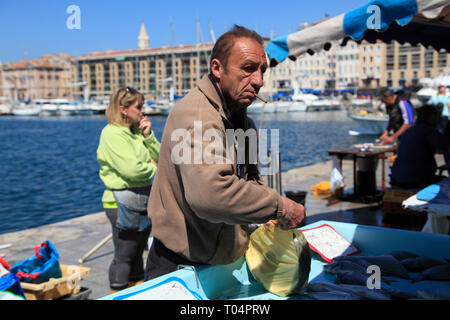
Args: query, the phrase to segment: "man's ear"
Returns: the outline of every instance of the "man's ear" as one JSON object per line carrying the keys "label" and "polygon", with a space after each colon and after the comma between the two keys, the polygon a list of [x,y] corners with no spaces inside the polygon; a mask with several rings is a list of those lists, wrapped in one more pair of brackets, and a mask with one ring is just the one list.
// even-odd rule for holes
{"label": "man's ear", "polygon": [[211,62],[211,70],[212,74],[216,79],[220,81],[221,75],[223,70],[223,66],[221,62],[216,58],[213,58]]}

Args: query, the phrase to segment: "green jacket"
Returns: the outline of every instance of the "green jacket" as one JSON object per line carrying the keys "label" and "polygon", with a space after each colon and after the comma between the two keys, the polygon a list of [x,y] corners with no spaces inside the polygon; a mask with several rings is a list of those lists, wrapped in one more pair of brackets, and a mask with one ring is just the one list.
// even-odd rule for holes
{"label": "green jacket", "polygon": [[127,127],[113,124],[109,124],[104,127],[101,134],[99,145],[97,151],[97,159],[100,166],[99,175],[106,188],[103,194],[102,201],[105,208],[112,208],[117,207],[113,194],[111,190],[133,187],[138,187],[149,186],[157,168],[150,160],[158,161],[160,148],[160,142],[156,139],[153,130],[148,138],[144,137],[139,129],[135,128],[132,133]]}

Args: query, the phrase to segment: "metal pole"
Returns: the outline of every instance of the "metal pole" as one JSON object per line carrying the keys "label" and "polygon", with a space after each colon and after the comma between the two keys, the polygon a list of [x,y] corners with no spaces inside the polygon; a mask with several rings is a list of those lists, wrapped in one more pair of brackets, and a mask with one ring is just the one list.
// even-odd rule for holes
{"label": "metal pole", "polygon": [[277,189],[280,195],[282,194],[282,187],[281,170],[281,160],[280,153],[278,150],[275,154],[277,163]]}
{"label": "metal pole", "polygon": [[268,160],[269,158],[268,167],[268,186],[271,188],[273,188],[273,183],[272,166],[273,165],[272,158],[272,154],[270,149],[268,152]]}

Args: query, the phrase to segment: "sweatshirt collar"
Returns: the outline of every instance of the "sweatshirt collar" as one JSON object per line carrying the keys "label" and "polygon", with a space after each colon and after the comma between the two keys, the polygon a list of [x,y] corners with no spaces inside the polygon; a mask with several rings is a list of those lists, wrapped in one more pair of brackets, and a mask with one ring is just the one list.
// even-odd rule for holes
{"label": "sweatshirt collar", "polygon": [[211,75],[205,75],[199,82],[198,87],[200,91],[204,94],[221,116],[231,122],[231,115],[227,107],[223,96],[220,90],[215,83]]}

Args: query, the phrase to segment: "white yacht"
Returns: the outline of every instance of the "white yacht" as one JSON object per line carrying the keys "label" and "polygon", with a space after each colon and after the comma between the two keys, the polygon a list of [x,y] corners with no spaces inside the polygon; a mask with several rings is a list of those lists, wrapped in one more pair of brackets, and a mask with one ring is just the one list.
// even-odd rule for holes
{"label": "white yacht", "polygon": [[51,100],[45,99],[39,99],[35,101],[35,104],[41,108],[40,116],[56,116],[58,113],[58,106],[54,104],[51,103]]}
{"label": "white yacht", "polygon": [[269,102],[265,103],[260,101],[258,101],[253,103],[248,107],[247,108],[247,113],[252,114],[260,114],[264,112],[265,113],[272,113],[276,112],[276,102]]}
{"label": "white yacht", "polygon": [[107,104],[96,101],[94,101],[89,104],[89,108],[91,112],[91,114],[97,115],[98,114],[105,114],[106,106]]}
{"label": "white yacht", "polygon": [[7,115],[11,114],[12,106],[12,105],[8,98],[4,97],[0,97],[0,115]]}
{"label": "white yacht", "polygon": [[144,108],[144,114],[147,115],[160,115],[162,114],[161,110],[156,107],[153,105],[145,105]]}
{"label": "white yacht", "polygon": [[284,113],[289,111],[289,109],[293,103],[292,101],[285,101],[279,100],[281,101],[276,101],[272,103],[273,107],[273,112],[278,113]]}
{"label": "white yacht", "polygon": [[76,115],[77,113],[77,109],[78,109],[76,105],[70,103],[69,100],[65,99],[55,99],[51,101],[54,105],[58,106],[58,115],[63,116],[67,116]]}
{"label": "white yacht", "polygon": [[34,104],[30,104],[20,103],[12,106],[12,114],[16,116],[39,116],[39,115],[41,111],[41,107]]}
{"label": "white yacht", "polygon": [[93,111],[91,109],[91,108],[90,104],[86,103],[82,103],[77,102],[73,103],[77,106],[77,110],[76,115],[89,115],[93,114]]}
{"label": "white yacht", "polygon": [[167,116],[169,115],[174,105],[174,103],[169,103],[165,104],[158,104],[153,107],[158,108],[162,115]]}
{"label": "white yacht", "polygon": [[293,95],[292,98],[294,102],[298,102],[306,105],[305,111],[323,111],[336,110],[340,110],[340,103],[338,99],[332,98],[320,98],[314,94],[306,93],[302,93],[300,92]]}

